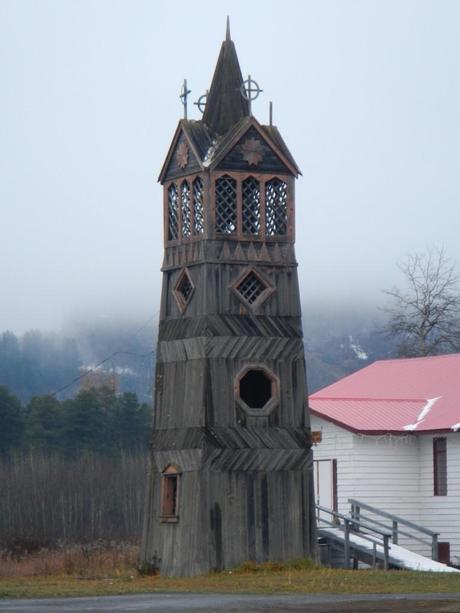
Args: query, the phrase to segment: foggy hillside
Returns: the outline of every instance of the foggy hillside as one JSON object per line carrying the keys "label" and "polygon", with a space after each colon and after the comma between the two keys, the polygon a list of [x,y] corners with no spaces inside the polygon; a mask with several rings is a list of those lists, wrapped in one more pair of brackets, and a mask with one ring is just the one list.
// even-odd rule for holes
{"label": "foggy hillside", "polygon": [[[62,334],[53,334],[31,331],[19,337],[7,331],[0,334],[0,385],[4,385],[23,402],[28,402],[32,396],[57,392],[59,399],[72,398],[80,389],[102,384],[114,387],[117,392],[135,392],[141,402],[152,403],[152,389],[155,359],[156,330],[157,322],[152,320],[142,325],[125,322],[112,323],[100,322],[72,325]],[[389,357],[392,348],[379,332],[380,325],[376,314],[371,312],[342,311],[338,313],[304,309],[304,328],[309,389],[312,392],[378,359]]]}

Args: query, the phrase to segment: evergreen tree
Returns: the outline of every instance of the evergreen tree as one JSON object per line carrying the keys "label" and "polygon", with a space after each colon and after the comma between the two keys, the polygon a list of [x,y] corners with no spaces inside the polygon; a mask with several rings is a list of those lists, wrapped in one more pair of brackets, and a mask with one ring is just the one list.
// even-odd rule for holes
{"label": "evergreen tree", "polygon": [[66,448],[67,452],[74,453],[81,451],[101,451],[99,443],[106,426],[98,395],[97,390],[92,389],[90,390],[81,390],[75,398],[76,399],[64,401],[63,405],[65,412],[65,432]]}
{"label": "evergreen tree", "polygon": [[11,332],[5,330],[0,337],[0,385],[4,385],[11,390],[17,390],[17,384],[20,384],[22,378],[21,369],[21,353],[18,338]]}
{"label": "evergreen tree", "polygon": [[26,440],[29,447],[46,451],[59,451],[65,449],[65,444],[63,439],[64,429],[63,411],[60,402],[53,396],[48,395],[46,396],[35,396],[30,402],[27,408],[26,431]]}
{"label": "evergreen tree", "polygon": [[116,429],[117,445],[125,450],[148,445],[149,435],[151,426],[150,422],[151,418],[150,409],[146,404],[139,404],[136,394],[132,393],[125,393],[118,398],[118,404]]}
{"label": "evergreen tree", "polygon": [[0,453],[4,453],[19,447],[22,443],[24,428],[24,418],[22,408],[20,403],[16,397],[9,393],[6,387],[0,385]]}

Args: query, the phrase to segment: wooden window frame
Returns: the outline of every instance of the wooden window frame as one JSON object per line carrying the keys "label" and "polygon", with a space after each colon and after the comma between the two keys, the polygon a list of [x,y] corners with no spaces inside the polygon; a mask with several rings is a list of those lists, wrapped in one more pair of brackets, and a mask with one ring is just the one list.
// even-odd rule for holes
{"label": "wooden window frame", "polygon": [[[272,283],[254,266],[247,266],[229,286],[234,294],[242,303],[246,307],[252,311],[256,311],[276,290]],[[238,289],[239,285],[244,281],[244,279],[251,274],[255,275],[265,287],[265,288],[257,299],[253,303],[248,302]]]}
{"label": "wooden window frame", "polygon": [[[177,523],[179,520],[179,514],[180,494],[181,476],[182,474],[180,468],[174,465],[169,465],[161,472],[161,506],[160,521],[163,523]],[[173,479],[175,482],[174,493],[171,492]],[[170,502],[172,494],[175,498],[172,503]]]}
{"label": "wooden window frame", "polygon": [[[171,179],[164,184],[164,244],[169,247],[177,245],[183,242],[189,243],[197,240],[201,240],[205,237],[207,224],[206,209],[206,183],[203,173],[195,173],[188,176]],[[178,196],[178,239],[169,239],[169,234],[168,197],[169,189],[173,183],[176,187]],[[194,215],[194,200],[193,185],[198,176],[201,180],[202,184],[202,198],[204,222],[204,231],[200,233],[194,233],[194,226],[195,222]],[[190,199],[190,222],[192,230],[190,236],[184,237],[182,231],[182,197],[181,188],[184,182],[188,183]]]}
{"label": "wooden window frame", "polygon": [[[447,455],[447,437],[433,437],[433,496],[447,496],[448,492],[448,485],[447,480],[448,476]],[[442,471],[442,475],[440,475],[440,471]]]}
{"label": "wooden window frame", "polygon": [[[195,290],[195,286],[192,279],[189,271],[187,267],[181,269],[177,279],[174,285],[173,292],[176,302],[181,313],[183,314],[187,308],[193,296]],[[183,295],[179,288],[181,284],[184,277],[186,277],[191,287],[191,290],[188,299],[186,300]]]}
{"label": "wooden window frame", "polygon": [[[253,363],[247,365],[239,372],[235,378],[234,387],[234,393],[236,401],[240,408],[250,417],[268,417],[279,404],[280,394],[280,381],[277,375],[263,364],[259,363]],[[253,370],[262,371],[271,384],[271,397],[262,408],[255,408],[249,407],[241,397],[240,392],[240,381],[246,374]]]}
{"label": "wooden window frame", "polygon": [[[180,232],[179,236],[184,240],[189,240],[193,234],[194,217],[193,204],[193,185],[187,178],[182,180],[179,184],[179,194],[180,216]],[[184,211],[184,199],[185,194],[188,200],[189,230],[188,236],[185,236],[183,231],[184,227],[183,219],[184,219],[183,213]],[[184,192],[184,185],[186,189],[186,192]]]}
{"label": "wooden window frame", "polygon": [[[278,173],[235,172],[223,170],[217,172],[213,172],[211,176],[210,191],[210,200],[211,220],[214,237],[230,240],[235,240],[247,242],[254,241],[260,242],[265,241],[268,243],[275,242],[292,242],[295,240],[294,217],[294,177],[288,174]],[[266,236],[265,216],[266,218],[265,203],[265,198],[266,184],[274,179],[277,179],[286,183],[287,189],[287,200],[286,204],[287,222],[287,230],[285,235]],[[225,234],[217,231],[216,222],[216,181],[223,176],[228,176],[236,181],[237,207],[237,231],[231,234]],[[260,210],[261,228],[258,235],[248,235],[243,232],[242,215],[242,196],[243,182],[250,177],[258,181],[260,190]]]}

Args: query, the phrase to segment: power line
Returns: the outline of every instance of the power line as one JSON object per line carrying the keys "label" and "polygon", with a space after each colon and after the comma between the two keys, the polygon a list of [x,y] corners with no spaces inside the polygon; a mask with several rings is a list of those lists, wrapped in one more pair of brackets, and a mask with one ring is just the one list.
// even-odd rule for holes
{"label": "power line", "polygon": [[50,396],[55,396],[61,392],[67,389],[90,374],[94,372],[101,366],[113,358],[118,355],[129,355],[138,357],[146,359],[145,358],[154,354],[154,349],[145,354],[141,354],[133,352],[125,351],[117,351],[113,352],[94,366],[75,378],[67,384],[61,387],[50,394]]}
{"label": "power line", "polygon": [[[50,396],[54,397],[61,392],[69,388],[79,381],[90,375],[90,374],[94,372],[101,366],[108,361],[113,359],[116,355],[129,355],[139,357],[144,359],[154,354],[154,348],[150,352],[143,354],[127,351],[114,351],[94,366],[75,378],[71,381],[50,394]],[[153,322],[159,315],[159,309],[155,314],[147,319],[141,326],[134,331],[133,335],[136,336],[145,328]],[[114,370],[113,365],[112,361],[112,370]]]}

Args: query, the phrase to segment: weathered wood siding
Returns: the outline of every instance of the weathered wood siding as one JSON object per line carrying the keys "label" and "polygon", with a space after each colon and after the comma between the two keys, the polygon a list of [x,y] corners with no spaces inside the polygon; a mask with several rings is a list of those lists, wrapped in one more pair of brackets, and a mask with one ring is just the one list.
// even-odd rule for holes
{"label": "weathered wood siding", "polygon": [[225,157],[218,165],[217,168],[223,170],[245,170],[249,172],[255,169],[242,157],[242,144],[249,139],[254,139],[262,144],[263,150],[263,161],[257,165],[257,172],[264,172],[285,174],[291,172],[290,171],[271,147],[259,134],[256,129],[252,127],[246,132],[242,138]]}
{"label": "weathered wood siding", "polygon": [[314,535],[314,527],[309,509],[311,500],[310,487],[304,471],[294,470],[281,471],[241,470],[213,470],[206,467],[199,471],[184,471],[181,480],[181,495],[188,503],[181,506],[179,521],[173,524],[159,523],[160,505],[159,484],[160,474],[154,468],[150,501],[144,539],[144,557],[151,558],[155,555],[164,574],[187,576],[215,570],[234,567],[247,559],[259,562],[301,558],[308,555]]}
{"label": "weathered wood siding", "polygon": [[[183,132],[181,132],[178,139],[165,174],[164,180],[183,177],[200,171],[201,167],[191,148],[189,143]],[[180,166],[179,165],[176,155],[178,147],[182,144],[187,146],[188,154],[188,162],[185,168]]]}
{"label": "weathered wood siding", "polygon": [[[188,245],[169,247],[165,258],[155,384],[155,403],[152,463],[142,553],[143,560],[157,559],[162,572],[171,575],[190,575],[233,566],[249,559],[258,561],[290,559],[312,555],[314,546],[314,517],[312,511],[312,456],[310,448],[306,379],[297,270],[292,245],[255,245],[205,239]],[[248,414],[237,401],[236,384],[239,373],[249,366],[267,368],[277,380],[277,400],[267,415]],[[235,281],[250,265],[275,289],[259,307],[246,306],[234,293]],[[162,523],[161,518],[161,474],[170,463],[180,468],[179,520],[175,523]],[[185,309],[181,308],[173,294],[184,266],[195,288]]]}

